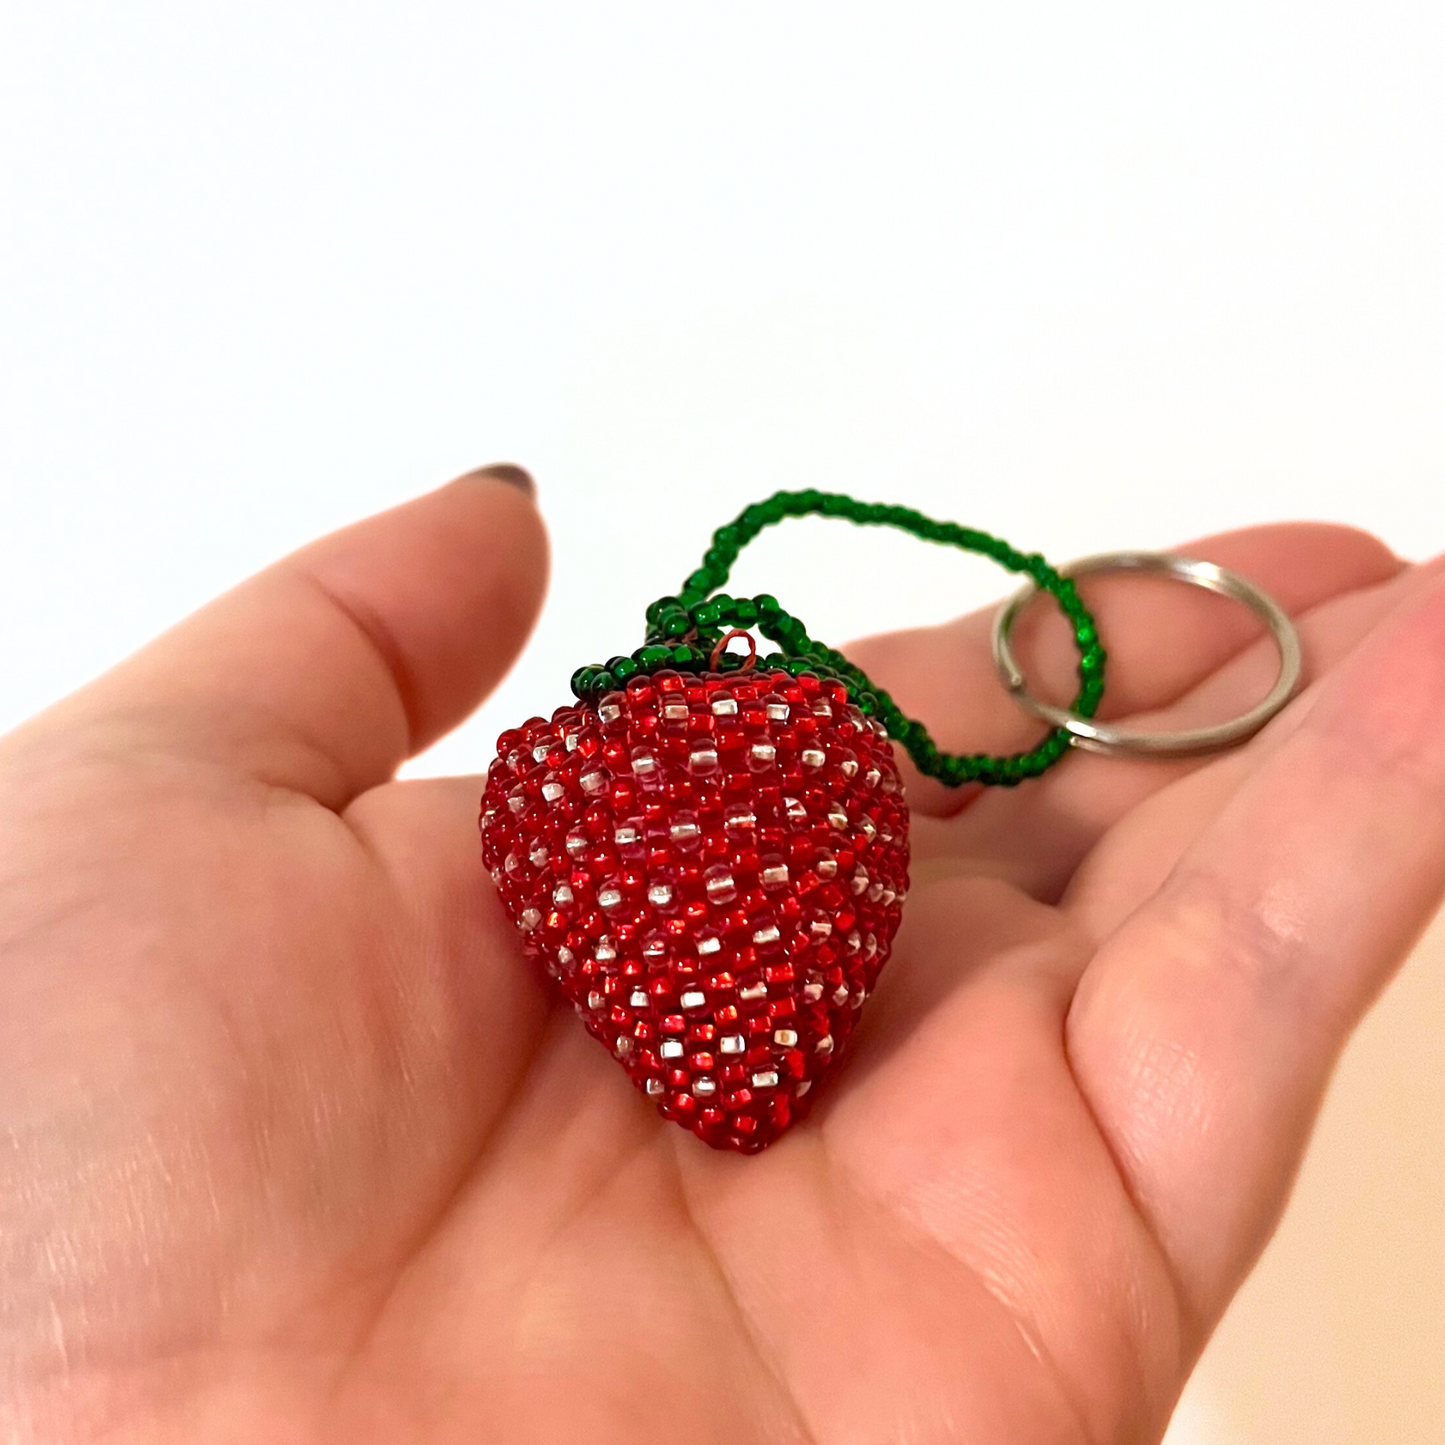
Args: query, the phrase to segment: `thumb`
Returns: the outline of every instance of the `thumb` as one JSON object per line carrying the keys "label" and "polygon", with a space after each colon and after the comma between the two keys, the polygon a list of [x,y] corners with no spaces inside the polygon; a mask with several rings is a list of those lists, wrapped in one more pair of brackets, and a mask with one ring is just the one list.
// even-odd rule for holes
{"label": "thumb", "polygon": [[498,465],[467,474],[440,489],[323,538],[240,584],[37,721],[68,722],[99,714],[122,727],[122,743],[202,759],[341,808],[466,717],[509,670],[533,627],[544,595],[548,568],[547,540],[529,475],[516,466]]}

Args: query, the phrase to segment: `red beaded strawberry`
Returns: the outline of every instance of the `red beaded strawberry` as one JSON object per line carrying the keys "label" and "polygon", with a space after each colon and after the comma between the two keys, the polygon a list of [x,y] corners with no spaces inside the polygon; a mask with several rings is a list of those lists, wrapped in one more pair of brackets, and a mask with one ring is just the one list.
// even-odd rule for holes
{"label": "red beaded strawberry", "polygon": [[482,803],[483,856],[532,954],[660,1112],[716,1146],[751,1151],[767,1145],[807,1109],[811,1088],[828,1072],[890,952],[907,884],[907,812],[886,735],[851,702],[842,682],[763,669],[746,672],[635,676],[620,690],[501,735]]}
{"label": "red beaded strawberry", "polygon": [[[1083,658],[1076,711],[1090,716],[1102,690],[1102,652],[1073,586],[1044,563],[985,536],[896,507],[868,507],[844,496],[781,492],[715,533],[712,547],[681,593],[648,607],[649,642],[634,653],[573,675],[576,703],[501,734],[481,802],[482,856],[532,957],[658,1110],[714,1146],[755,1153],[803,1116],[850,1034],[890,952],[908,884],[908,814],[888,738],[899,740],[921,770],[953,785],[970,780],[1011,784],[1042,772],[1065,753],[1069,736],[1059,728],[1031,752],[1004,758],[946,755],[843,655],[815,641],[768,595],[742,600],[715,593],[740,547],[770,522],[814,511],[893,526],[988,554],[1052,592],[1074,624]],[[729,635],[754,628],[783,649],[755,665],[723,651]]]}

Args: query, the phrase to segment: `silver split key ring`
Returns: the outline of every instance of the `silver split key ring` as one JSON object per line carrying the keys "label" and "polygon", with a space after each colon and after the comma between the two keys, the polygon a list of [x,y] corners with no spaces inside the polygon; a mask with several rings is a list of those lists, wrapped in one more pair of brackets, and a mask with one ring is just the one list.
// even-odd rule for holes
{"label": "silver split key ring", "polygon": [[1160,732],[1099,722],[1033,697],[1015,657],[1010,638],[1016,619],[1040,589],[1030,582],[1003,605],[995,618],[992,637],[994,662],[1001,678],[1020,708],[1070,733],[1074,746],[1099,753],[1164,758],[1192,757],[1225,749],[1253,736],[1286,705],[1299,686],[1302,672],[1302,650],[1298,634],[1286,611],[1260,588],[1238,574],[1210,562],[1162,552],[1118,551],[1086,557],[1059,569],[1060,576],[1072,579],[1107,573],[1128,572],[1163,575],[1229,597],[1249,607],[1265,621],[1280,653],[1280,671],[1272,689],[1259,703],[1241,715],[1222,724],[1174,732]]}

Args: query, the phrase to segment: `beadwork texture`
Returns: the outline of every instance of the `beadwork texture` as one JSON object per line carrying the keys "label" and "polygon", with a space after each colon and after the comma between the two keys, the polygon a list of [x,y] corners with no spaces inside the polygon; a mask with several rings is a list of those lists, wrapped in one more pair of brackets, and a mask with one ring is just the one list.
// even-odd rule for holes
{"label": "beadwork texture", "polygon": [[1025,576],[1054,597],[1071,626],[1079,654],[1080,687],[1071,709],[1081,717],[1094,717],[1101,699],[1106,653],[1073,581],[1059,574],[1041,554],[1022,554],[1005,541],[975,529],[933,519],[901,505],[861,502],[846,495],[809,490],[780,492],[749,507],[714,533],[701,567],[689,576],[679,595],[656,599],[647,609],[648,634],[645,644],[628,656],[614,656],[605,664],[579,668],[572,678],[573,695],[584,701],[659,669],[704,670],[711,665],[711,650],[726,628],[754,628],[781,648],[765,661],[797,672],[810,671],[845,681],[855,702],[905,748],[919,771],[954,787],[969,782],[1009,786],[1042,774],[1064,756],[1072,743],[1068,731],[1057,727],[1034,747],[1011,755],[948,754],[937,747],[924,724],[905,716],[890,696],[838,651],[810,637],[801,620],[785,611],[772,594],[737,599],[719,591],[742,547],[768,525],[811,514],[897,528],[926,541],[985,555],[1006,569]]}
{"label": "beadwork texture", "polygon": [[481,801],[482,854],[531,956],[659,1111],[715,1147],[751,1152],[764,1148],[807,1111],[814,1087],[833,1066],[890,951],[907,886],[908,816],[885,728],[855,705],[842,681],[777,667],[747,671],[637,673],[618,689],[502,734]]}

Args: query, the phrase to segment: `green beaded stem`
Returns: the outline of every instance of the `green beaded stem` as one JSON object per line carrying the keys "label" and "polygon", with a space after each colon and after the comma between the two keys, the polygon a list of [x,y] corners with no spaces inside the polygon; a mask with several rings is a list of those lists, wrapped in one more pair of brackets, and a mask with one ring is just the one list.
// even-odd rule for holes
{"label": "green beaded stem", "polygon": [[[764,528],[791,517],[814,515],[841,517],[857,524],[893,526],[923,540],[985,555],[1006,569],[1026,576],[1055,599],[1071,624],[1080,655],[1080,688],[1071,709],[1082,717],[1094,717],[1102,695],[1105,652],[1072,580],[1061,576],[1040,554],[1022,554],[1005,542],[981,531],[931,519],[906,506],[863,503],[845,495],[810,490],[778,492],[715,531],[701,567],[688,577],[679,595],[656,599],[647,609],[647,643],[628,657],[612,657],[604,666],[580,668],[572,677],[573,694],[584,701],[625,684],[631,677],[668,668],[690,671],[709,670],[714,649],[728,629],[757,630],[781,649],[758,660],[794,673],[812,672],[842,680],[862,712],[878,719],[923,773],[954,787],[969,782],[1009,786],[1043,773],[1063,756],[1070,746],[1070,733],[1055,728],[1035,748],[1010,755],[952,754],[941,752],[922,723],[907,718],[889,696],[838,651],[809,637],[801,621],[784,610],[771,594],[739,599],[718,592],[742,548]],[[723,651],[717,660],[719,671],[741,669],[748,661]]]}

